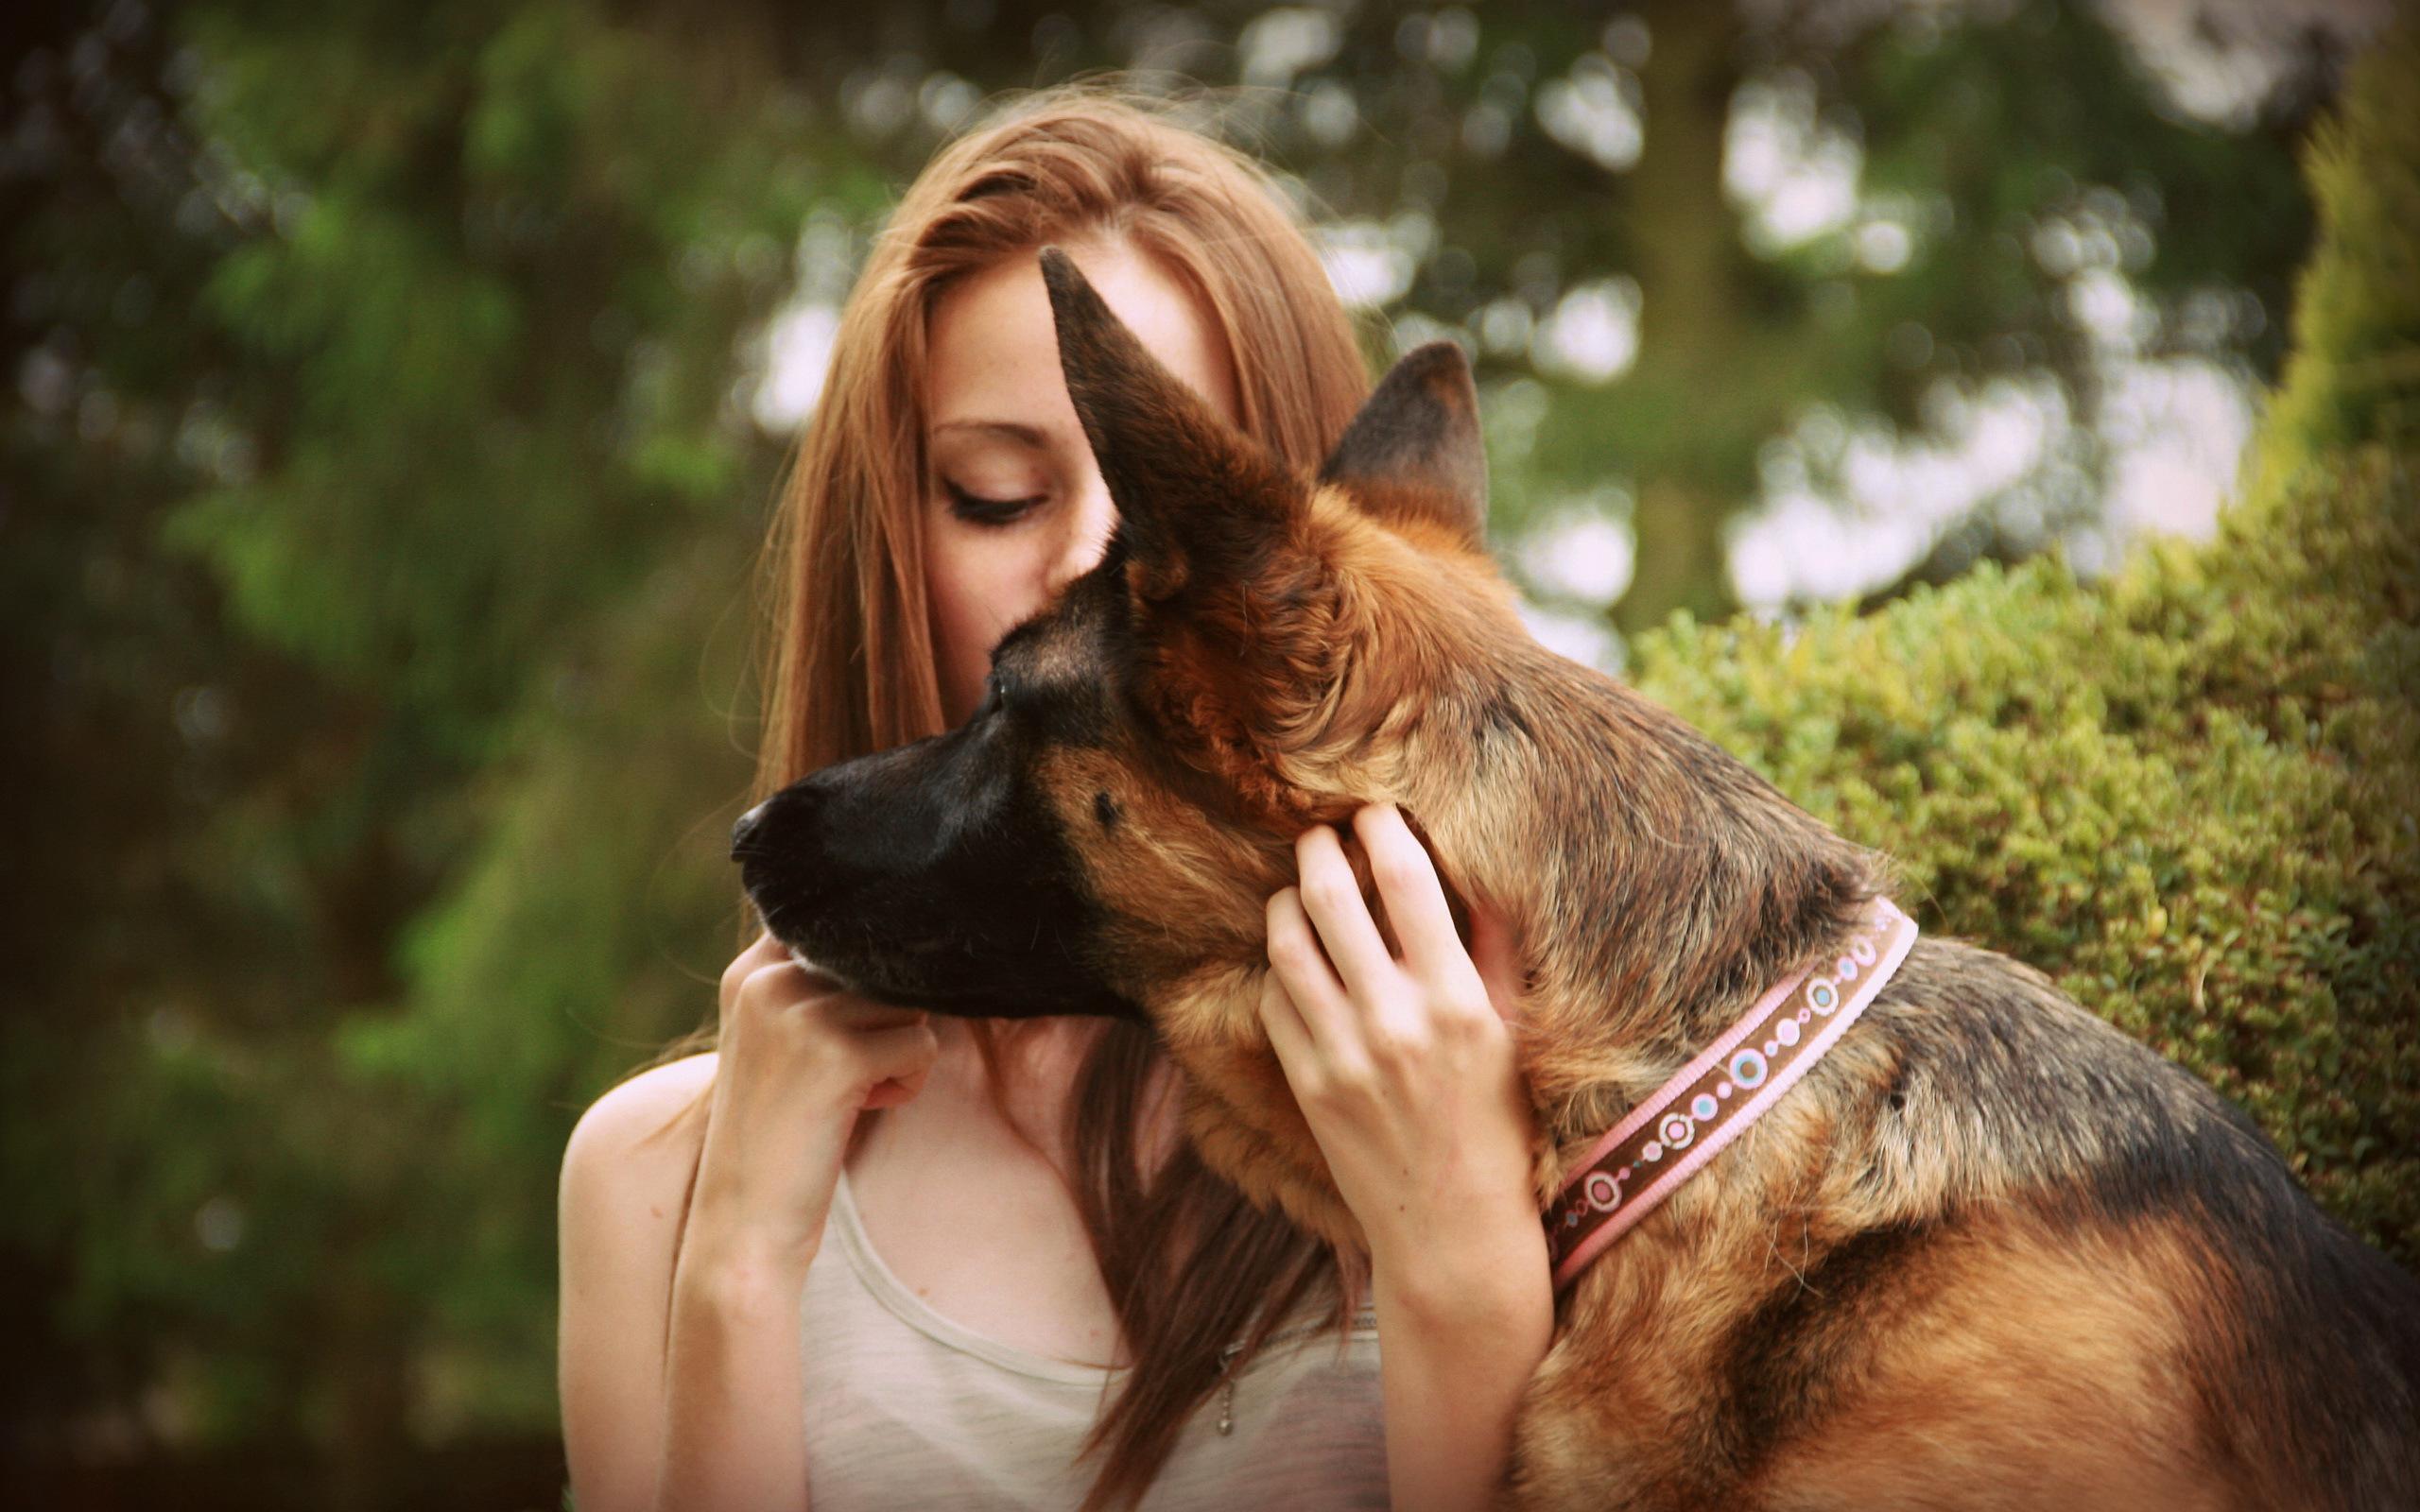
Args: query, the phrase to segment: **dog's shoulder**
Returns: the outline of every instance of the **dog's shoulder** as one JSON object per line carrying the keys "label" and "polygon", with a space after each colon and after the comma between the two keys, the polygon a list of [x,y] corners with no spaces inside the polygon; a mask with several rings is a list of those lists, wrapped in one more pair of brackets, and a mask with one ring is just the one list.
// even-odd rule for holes
{"label": "dog's shoulder", "polygon": [[2081,1005],[2043,971],[2003,954],[1954,937],[1921,939],[1857,1031],[1868,1039],[1868,1059],[1889,1069],[1880,1109],[1907,1121],[1962,1124],[1978,1152],[2014,1174],[2067,1181],[2091,1170],[2130,1171],[2139,1190],[2111,1192],[2112,1200],[2154,1201],[2169,1182],[2291,1180],[2290,1170],[2256,1123],[2206,1083]]}
{"label": "dog's shoulder", "polygon": [[2188,1071],[2083,1007],[2042,971],[1954,937],[1923,939],[1843,1046],[1841,1125],[1875,1129],[1876,1153],[1891,1147],[1956,1167],[1939,1173],[1945,1191],[2030,1202],[2049,1218],[2087,1224],[2118,1223],[2184,1211],[2274,1249],[2295,1235],[2331,1230],[2270,1138],[2243,1109]]}
{"label": "dog's shoulder", "polygon": [[[2180,1363],[2221,1397],[2265,1378],[2267,1390],[2233,1402],[2236,1420],[2292,1435],[2303,1431],[2277,1415],[2290,1409],[2356,1435],[2381,1412],[2420,1415],[2420,1284],[2323,1212],[2255,1120],[2199,1078],[2081,1006],[2037,969],[1955,938],[1924,940],[1843,1046],[1842,1079],[1830,1089],[1843,1160],[1836,1174],[1850,1189],[1896,1208],[1888,1249],[1903,1255],[1915,1242],[2014,1223],[2036,1237],[2023,1280],[2060,1271],[2075,1288],[2118,1286],[2190,1300],[2195,1323],[2170,1341]],[[2015,1296],[2014,1281],[1983,1263],[1987,1295]],[[2103,1258],[2063,1267],[2059,1254]]]}

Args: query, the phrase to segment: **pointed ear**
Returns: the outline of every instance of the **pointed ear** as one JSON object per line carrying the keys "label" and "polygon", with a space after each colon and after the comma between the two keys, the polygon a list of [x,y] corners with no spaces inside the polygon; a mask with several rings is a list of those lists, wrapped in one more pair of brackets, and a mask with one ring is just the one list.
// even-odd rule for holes
{"label": "pointed ear", "polygon": [[1133,591],[1148,602],[1171,598],[1189,585],[1238,581],[1257,572],[1271,549],[1286,539],[1306,498],[1304,485],[1259,445],[1226,423],[1191,387],[1168,372],[1108,307],[1064,250],[1046,246],[1039,258],[1052,307],[1061,363],[1072,400],[1120,517],[1116,536]]}
{"label": "pointed ear", "polygon": [[1436,340],[1400,357],[1361,408],[1321,472],[1321,481],[1344,485],[1369,513],[1391,522],[1425,518],[1477,550],[1484,550],[1487,500],[1486,460],[1477,415],[1477,393],[1467,359],[1455,343]]}

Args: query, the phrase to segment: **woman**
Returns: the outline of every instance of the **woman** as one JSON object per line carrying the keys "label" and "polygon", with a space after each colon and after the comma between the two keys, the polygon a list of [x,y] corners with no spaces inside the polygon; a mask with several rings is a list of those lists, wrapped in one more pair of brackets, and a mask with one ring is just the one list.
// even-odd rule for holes
{"label": "woman", "polygon": [[[1456,938],[1429,859],[1392,807],[1368,806],[1355,819],[1407,953],[1390,956],[1331,829],[1298,841],[1302,884],[1271,898],[1264,1022],[1372,1252],[1340,1258],[1245,1202],[1195,1160],[1177,1129],[1173,1074],[1146,1032],[1092,1019],[972,1024],[860,1000],[760,937],[723,974],[718,1051],[656,1067],[609,1092],[582,1118],[565,1155],[562,1200],[562,1383],[567,1452],[579,1507],[1022,1506],[1478,1506],[1505,1469],[1515,1400],[1547,1346],[1552,1309],[1529,1165],[1530,1125],[1506,1024],[1519,979],[1499,923],[1481,913],[1471,961]],[[766,793],[821,765],[946,730],[976,709],[994,643],[1097,561],[1116,518],[1061,378],[1036,250],[1059,242],[1166,366],[1296,468],[1315,469],[1368,388],[1349,325],[1299,227],[1248,161],[1135,104],[1092,91],[1038,94],[941,153],[904,198],[853,293],[779,520],[778,645],[758,784]]]}

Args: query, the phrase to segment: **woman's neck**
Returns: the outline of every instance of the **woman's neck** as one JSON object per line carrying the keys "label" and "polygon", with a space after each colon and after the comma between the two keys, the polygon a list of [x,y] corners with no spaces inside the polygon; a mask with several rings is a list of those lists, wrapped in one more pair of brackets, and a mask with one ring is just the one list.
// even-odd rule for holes
{"label": "woman's neck", "polygon": [[[932,1021],[940,1041],[939,1054],[917,1098],[895,1108],[861,1116],[853,1157],[870,1141],[962,1156],[972,1146],[1024,1145],[1066,1176],[1071,1166],[1066,1132],[1069,1106],[1087,1057],[1109,1025],[1102,1018],[1070,1016],[975,1022],[936,1015]],[[1147,1169],[1156,1170],[1181,1137],[1181,1117],[1170,1070],[1164,1062],[1144,1103],[1138,1143]],[[991,1036],[997,1076],[984,1056],[981,1036]]]}

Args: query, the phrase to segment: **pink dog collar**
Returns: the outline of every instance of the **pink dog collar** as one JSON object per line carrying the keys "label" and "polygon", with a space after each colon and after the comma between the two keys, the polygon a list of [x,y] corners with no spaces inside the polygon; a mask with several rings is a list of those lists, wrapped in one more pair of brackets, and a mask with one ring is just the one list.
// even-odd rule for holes
{"label": "pink dog collar", "polygon": [[1772,988],[1746,1015],[1595,1144],[1544,1218],[1557,1291],[1569,1285],[1589,1263],[1754,1122],[1834,1043],[1895,972],[1918,935],[1914,921],[1889,901],[1876,897],[1869,919],[1826,972],[1810,968]]}

